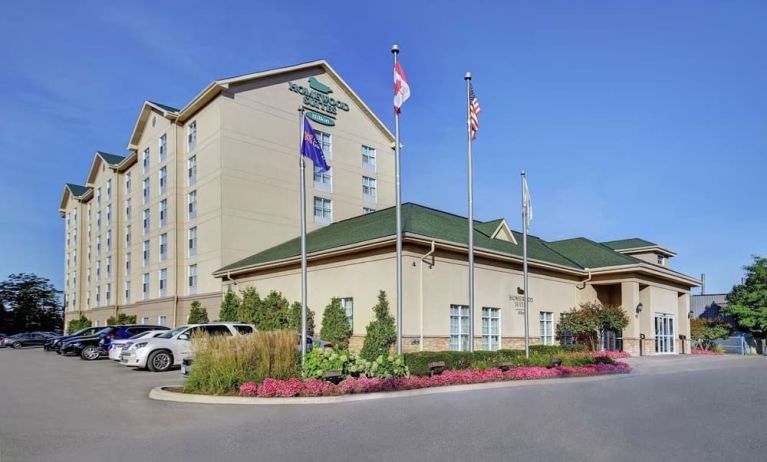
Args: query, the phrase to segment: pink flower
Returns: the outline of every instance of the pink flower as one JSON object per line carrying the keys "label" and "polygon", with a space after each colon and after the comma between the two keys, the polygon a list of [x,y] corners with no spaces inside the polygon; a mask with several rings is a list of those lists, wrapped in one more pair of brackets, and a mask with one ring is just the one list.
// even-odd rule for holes
{"label": "pink flower", "polygon": [[709,350],[694,348],[692,349],[691,350],[691,354],[696,355],[723,355],[724,353]]}
{"label": "pink flower", "polygon": [[239,392],[241,396],[257,396],[258,385],[254,382],[247,382],[240,385]]}

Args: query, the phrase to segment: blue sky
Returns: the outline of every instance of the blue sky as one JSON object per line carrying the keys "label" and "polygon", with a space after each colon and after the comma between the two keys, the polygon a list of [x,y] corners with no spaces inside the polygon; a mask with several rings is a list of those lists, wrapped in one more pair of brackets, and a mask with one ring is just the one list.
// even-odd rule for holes
{"label": "blue sky", "polygon": [[480,133],[475,144],[475,217],[482,220],[506,216],[513,228],[519,228],[519,170],[527,170],[535,212],[531,232],[551,240],[579,236],[602,240],[640,236],[678,251],[672,267],[692,275],[707,274],[709,292],[728,292],[752,254],[767,255],[765,188],[767,168],[767,3],[760,1],[645,1],[363,2],[229,2],[216,6],[209,2],[40,2],[35,0],[5,4],[0,19],[0,248],[0,275],[35,271],[61,285],[63,278],[63,224],[57,213],[64,182],[83,183],[96,149],[123,154],[142,101],[149,99],[180,107],[213,79],[322,58],[327,59],[385,122],[392,126],[390,45],[397,43],[413,91],[402,116],[403,198],[464,215],[466,211],[464,72],[471,71],[482,108]]}

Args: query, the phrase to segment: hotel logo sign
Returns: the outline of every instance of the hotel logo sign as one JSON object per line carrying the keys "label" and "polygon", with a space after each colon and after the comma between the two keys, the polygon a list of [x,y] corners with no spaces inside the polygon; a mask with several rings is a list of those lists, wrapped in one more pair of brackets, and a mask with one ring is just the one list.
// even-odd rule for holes
{"label": "hotel logo sign", "polygon": [[333,90],[328,86],[319,81],[314,77],[308,78],[308,87],[292,82],[288,82],[289,90],[299,94],[303,96],[303,104],[309,108],[313,108],[325,112],[326,114],[311,111],[307,112],[307,117],[318,123],[331,126],[335,124],[334,118],[340,110],[345,112],[349,112],[349,105],[345,102],[337,99],[332,96]]}

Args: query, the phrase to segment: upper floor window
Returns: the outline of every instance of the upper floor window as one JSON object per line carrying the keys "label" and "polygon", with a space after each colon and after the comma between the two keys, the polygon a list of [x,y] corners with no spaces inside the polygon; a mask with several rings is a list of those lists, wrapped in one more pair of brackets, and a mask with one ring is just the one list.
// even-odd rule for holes
{"label": "upper floor window", "polygon": [[332,169],[325,171],[321,171],[320,167],[316,165],[314,167],[314,188],[319,191],[330,192],[332,191]]}
{"label": "upper floor window", "polygon": [[159,140],[159,154],[160,162],[164,162],[167,158],[167,134],[162,134]]}
{"label": "upper floor window", "polygon": [[376,170],[376,149],[363,145],[362,148],[362,164],[364,169],[375,172]]}
{"label": "upper floor window", "polygon": [[159,255],[160,261],[166,261],[168,254],[168,237],[167,233],[160,234],[159,247]]}
{"label": "upper floor window", "polygon": [[328,160],[332,159],[332,138],[330,134],[315,130],[316,139],[319,142],[326,159]]}
{"label": "upper floor window", "polygon": [[314,197],[314,222],[320,224],[328,224],[332,222],[332,202],[331,200],[319,197]]}
{"label": "upper floor window", "polygon": [[167,289],[167,272],[168,272],[166,268],[164,268],[159,270],[159,296],[162,297],[166,295]]}
{"label": "upper floor window", "polygon": [[150,163],[150,148],[148,147],[143,151],[142,158],[142,171],[145,175],[147,173]]}
{"label": "upper floor window", "polygon": [[97,215],[96,224],[97,232],[100,232],[101,226],[101,210],[97,211]]}
{"label": "upper floor window", "polygon": [[166,225],[168,220],[168,203],[167,199],[163,199],[159,205],[159,226],[162,227]]}
{"label": "upper floor window", "polygon": [[196,293],[197,283],[197,264],[192,264],[194,265],[189,265],[188,270],[188,292],[190,295]]}
{"label": "upper floor window", "polygon": [[363,176],[362,179],[362,184],[363,198],[370,201],[375,202],[377,198],[377,190],[376,179],[371,177]]}
{"label": "upper floor window", "polygon": [[101,189],[99,186],[96,190],[96,194],[95,195],[96,197],[97,207],[100,207],[101,205]]}
{"label": "upper floor window", "polygon": [[142,278],[142,293],[143,299],[147,300],[149,296],[150,284],[150,277],[149,273],[143,273]]}
{"label": "upper floor window", "polygon": [[196,121],[192,121],[188,126],[187,129],[187,147],[189,152],[195,149],[197,141],[197,130]]}
{"label": "upper floor window", "polygon": [[165,194],[167,191],[167,167],[163,166],[159,171],[158,175],[159,179],[159,184],[160,194]]}
{"label": "upper floor window", "polygon": [[188,232],[188,256],[191,257],[196,255],[197,251],[197,227],[191,227]]}
{"label": "upper floor window", "polygon": [[111,198],[112,184],[112,180],[111,178],[107,180],[106,185],[106,192],[107,200],[110,200]]}
{"label": "upper floor window", "polygon": [[187,161],[187,169],[188,185],[191,186],[196,183],[197,171],[197,162],[196,155],[192,155]]}
{"label": "upper floor window", "polygon": [[151,216],[150,215],[150,209],[145,209],[143,212],[143,234],[148,234],[150,229],[150,225],[151,225],[150,221]]}
{"label": "upper floor window", "polygon": [[125,176],[125,189],[126,195],[130,194],[131,192],[131,174],[129,171]]}
{"label": "upper floor window", "polygon": [[660,254],[658,254],[657,257],[657,261],[658,265],[662,265],[665,266],[666,262],[666,258],[664,255]]}
{"label": "upper floor window", "polygon": [[111,215],[112,217],[111,210],[111,204],[108,204],[106,208],[106,219],[107,225],[111,224]]}
{"label": "upper floor window", "polygon": [[197,214],[197,195],[196,191],[190,191],[188,194],[188,219],[192,219],[196,218]]}
{"label": "upper floor window", "polygon": [[130,198],[126,198],[125,203],[125,210],[126,220],[130,220],[131,218],[131,211],[132,213],[131,204],[131,200]]}
{"label": "upper floor window", "polygon": [[143,243],[142,252],[142,266],[146,268],[149,264],[150,254],[150,241],[146,239]]}

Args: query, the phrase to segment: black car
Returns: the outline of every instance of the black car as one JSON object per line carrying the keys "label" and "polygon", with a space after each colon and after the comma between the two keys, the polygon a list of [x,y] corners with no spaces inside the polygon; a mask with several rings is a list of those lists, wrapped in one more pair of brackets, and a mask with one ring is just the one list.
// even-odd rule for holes
{"label": "black car", "polygon": [[58,350],[63,342],[72,338],[80,336],[89,336],[94,335],[105,328],[101,327],[86,327],[88,328],[81,329],[68,335],[60,335],[50,338],[48,342],[45,343],[43,347],[45,351],[51,351]]}
{"label": "black car", "polygon": [[95,360],[106,354],[108,350],[104,347],[113,339],[125,339],[137,334],[150,330],[168,330],[169,328],[164,326],[140,324],[142,325],[126,325],[110,326],[102,329],[94,335],[74,337],[62,343],[60,350],[61,354],[66,355],[75,355],[79,356],[84,360]]}
{"label": "black car", "polygon": [[15,335],[4,340],[5,345],[17,349],[28,346],[37,347],[43,346],[49,338],[49,336],[39,332],[29,332]]}

